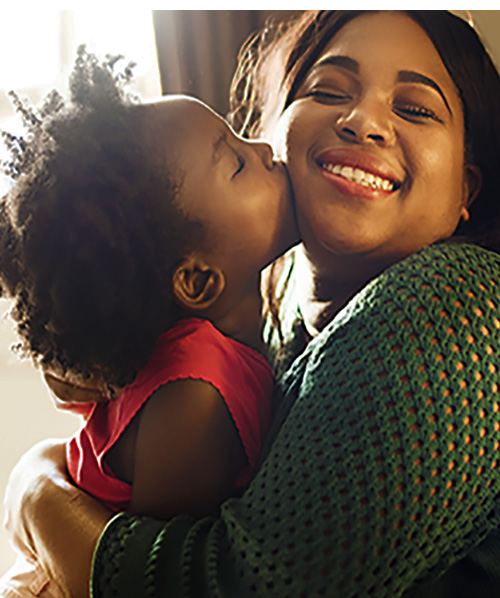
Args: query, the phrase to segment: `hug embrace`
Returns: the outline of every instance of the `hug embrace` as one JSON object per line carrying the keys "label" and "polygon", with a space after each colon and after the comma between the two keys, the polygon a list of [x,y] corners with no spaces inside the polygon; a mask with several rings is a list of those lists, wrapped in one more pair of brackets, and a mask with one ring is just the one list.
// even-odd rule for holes
{"label": "hug embrace", "polygon": [[[446,11],[306,11],[285,25],[265,28],[243,47],[232,85],[229,124],[201,102],[179,95],[142,105],[123,91],[129,77],[81,50],[74,70],[69,103],[54,95],[38,115],[21,106],[31,133],[20,143],[12,139],[15,186],[1,202],[1,291],[12,299],[22,347],[45,372],[46,379],[61,403],[85,413],[86,423],[69,442],[46,442],[27,453],[13,472],[7,497],[9,531],[35,574],[46,577],[37,595],[104,598],[153,596],[296,597],[497,596],[500,591],[500,475],[500,256],[500,168],[500,77],[472,26]],[[33,596],[15,573],[7,583],[12,596]]]}

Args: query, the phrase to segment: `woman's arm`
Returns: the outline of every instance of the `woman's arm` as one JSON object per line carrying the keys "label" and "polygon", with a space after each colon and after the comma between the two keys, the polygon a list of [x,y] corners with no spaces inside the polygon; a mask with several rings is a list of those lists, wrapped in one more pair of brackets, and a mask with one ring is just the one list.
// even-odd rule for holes
{"label": "woman's arm", "polygon": [[106,402],[108,399],[102,391],[96,377],[89,379],[85,386],[72,380],[69,376],[62,377],[47,370],[44,374],[44,380],[55,399],[59,401],[58,406],[62,403],[76,404],[79,403],[87,403]]}
{"label": "woman's arm", "polygon": [[65,471],[65,443],[60,441],[44,441],[26,453],[12,472],[6,492],[6,526],[16,546],[28,555],[36,554],[53,580],[58,584],[64,596],[74,598],[88,598],[92,556],[99,537],[111,516],[108,510],[69,483]]}

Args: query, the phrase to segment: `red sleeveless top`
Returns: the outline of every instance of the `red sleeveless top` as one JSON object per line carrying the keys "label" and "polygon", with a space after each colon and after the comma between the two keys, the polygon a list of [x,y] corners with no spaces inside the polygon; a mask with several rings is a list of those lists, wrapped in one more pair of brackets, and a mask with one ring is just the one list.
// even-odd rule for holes
{"label": "red sleeveless top", "polygon": [[222,334],[207,320],[191,318],[179,322],[161,336],[153,353],[146,366],[140,370],[133,382],[124,389],[115,401],[95,404],[86,423],[70,440],[67,446],[67,463],[69,472],[75,483],[110,508],[117,511],[126,510],[130,502],[132,485],[116,478],[104,461],[105,455],[116,442],[132,419],[154,391],[166,383],[181,379],[191,379],[202,380],[214,386],[220,394],[228,409],[239,434],[249,462],[235,480],[235,488],[245,486],[249,481],[271,423],[271,397],[273,385],[272,368],[264,357],[253,349]]}

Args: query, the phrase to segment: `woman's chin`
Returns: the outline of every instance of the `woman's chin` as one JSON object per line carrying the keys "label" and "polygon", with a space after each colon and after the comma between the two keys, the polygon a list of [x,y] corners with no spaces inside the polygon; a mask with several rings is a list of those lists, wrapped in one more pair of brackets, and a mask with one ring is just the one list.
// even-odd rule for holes
{"label": "woman's chin", "polygon": [[311,237],[310,244],[304,234],[304,244],[306,247],[319,246],[322,251],[337,257],[345,257],[366,256],[374,252],[383,245],[383,240],[377,238],[372,235],[363,235],[360,231],[359,235],[354,231],[347,235],[342,231],[336,231],[330,230],[324,235],[316,235]]}

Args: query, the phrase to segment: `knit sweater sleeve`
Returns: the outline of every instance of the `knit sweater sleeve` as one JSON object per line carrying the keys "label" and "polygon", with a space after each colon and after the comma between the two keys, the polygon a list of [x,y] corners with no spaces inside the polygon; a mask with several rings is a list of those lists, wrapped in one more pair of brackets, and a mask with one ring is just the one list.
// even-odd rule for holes
{"label": "knit sweater sleeve", "polygon": [[500,327],[500,256],[475,247],[444,244],[427,248],[391,268],[363,289],[294,363],[282,380],[283,413],[267,457],[243,497],[225,502],[218,519],[193,520],[179,517],[167,524],[126,514],[113,519],[101,539],[95,557],[93,581],[95,598],[158,596],[276,597],[357,596],[398,597],[418,582],[433,580],[476,547],[499,524],[500,380],[498,375]]}

